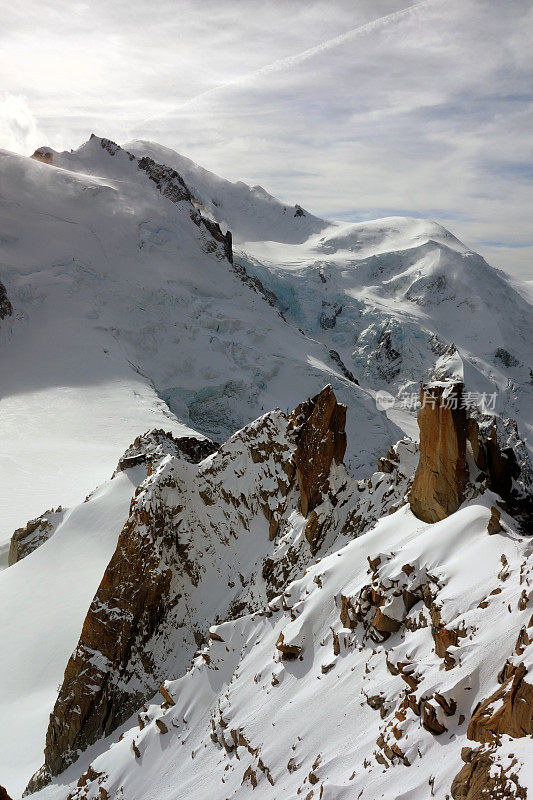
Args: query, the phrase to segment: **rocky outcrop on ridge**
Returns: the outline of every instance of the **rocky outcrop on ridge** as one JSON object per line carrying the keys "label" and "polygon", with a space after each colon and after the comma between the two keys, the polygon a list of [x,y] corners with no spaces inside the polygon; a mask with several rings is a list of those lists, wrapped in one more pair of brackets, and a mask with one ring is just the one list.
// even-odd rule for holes
{"label": "rocky outcrop on ridge", "polygon": [[154,463],[161,460],[165,455],[172,455],[194,464],[198,464],[218,449],[219,445],[209,439],[189,436],[176,437],[161,429],[154,429],[138,437],[134,441],[119,460],[114,474],[139,465],[148,465],[149,475],[153,467]]}
{"label": "rocky outcrop on ridge", "polygon": [[11,539],[8,558],[8,565],[11,566],[26,557],[43,544],[53,535],[64,516],[64,511],[60,505],[58,508],[45,511],[45,513],[34,519],[30,520],[24,528],[17,529],[13,534]]}
{"label": "rocky outcrop on ridge", "polygon": [[[462,384],[449,384],[427,387],[421,391],[421,408],[418,415],[418,421],[420,432],[420,457],[409,499],[411,509],[416,516],[426,522],[436,522],[445,518],[456,511],[464,500],[468,476],[466,460],[466,410],[461,407]],[[452,398],[457,398],[457,407],[452,403],[447,402]]]}
{"label": "rocky outcrop on ridge", "polygon": [[[345,485],[347,478],[342,462],[346,441],[344,430],[345,408],[339,405],[329,385],[315,397],[298,407],[288,419],[280,411],[267,414],[237,433],[215,452],[213,443],[195,444],[195,457],[210,453],[198,466],[182,455],[183,443],[158,430],[136,441],[119,462],[119,469],[149,461],[148,477],[138,488],[131,506],[130,515],[85,621],[78,645],[69,662],[46,736],[45,765],[29,785],[33,791],[66,768],[86,746],[112,731],[158,687],[171,662],[182,671],[212,622],[258,608],[267,599],[268,573],[262,562],[287,533],[289,517],[299,506],[304,527],[313,511],[335,490],[339,472]],[[257,554],[252,561],[241,556],[253,535]],[[307,546],[307,563],[316,548]]]}
{"label": "rocky outcrop on ridge", "polygon": [[342,463],[346,448],[345,424],[346,420],[346,407],[338,404],[330,385],[318,395],[298,406],[289,419],[289,434],[297,442],[294,458],[298,483],[300,490],[299,508],[306,518],[321,500],[323,494],[329,492],[328,480],[332,463],[338,464]]}
{"label": "rocky outcrop on ridge", "polygon": [[432,523],[445,518],[456,511],[466,498],[469,485],[476,484],[476,492],[490,490],[501,497],[502,506],[528,529],[533,519],[533,474],[526,446],[519,436],[515,420],[504,420],[488,415],[471,415],[463,402],[463,382],[443,381],[430,384],[422,389],[420,397],[421,407],[418,416],[420,435],[420,457],[409,498],[411,509],[420,520]]}

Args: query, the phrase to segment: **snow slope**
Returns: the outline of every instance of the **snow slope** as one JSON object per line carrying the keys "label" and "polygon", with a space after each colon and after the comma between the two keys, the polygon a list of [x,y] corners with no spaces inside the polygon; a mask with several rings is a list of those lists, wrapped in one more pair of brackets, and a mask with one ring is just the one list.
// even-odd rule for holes
{"label": "snow slope", "polygon": [[108,478],[120,454],[137,434],[154,427],[170,428],[178,434],[194,429],[221,440],[269,407],[293,407],[302,396],[314,394],[324,383],[333,382],[340,398],[349,399],[351,430],[366,429],[364,441],[354,446],[350,458],[353,469],[367,471],[390,441],[399,438],[400,431],[376,410],[371,396],[346,379],[325,347],[285,322],[257,291],[242,282],[187,198],[172,202],[129,155],[94,137],[73,154],[57,154],[57,167],[4,152],[0,153],[0,279],[13,306],[13,316],[3,320],[0,327],[1,388],[0,401],[1,480],[11,501],[2,509],[0,543],[5,543],[14,529],[53,505],[78,503],[93,486]]}
{"label": "snow slope", "polygon": [[[406,507],[380,521],[373,530],[309,568],[303,578],[290,585],[266,610],[211,628],[213,636],[184,677],[164,683],[173,705],[156,696],[121,732],[98,745],[38,796],[39,800],[63,800],[69,791],[73,798],[134,797],[156,800],[176,798],[249,798],[256,785],[261,798],[301,797],[341,800],[355,798],[409,800],[449,797],[452,780],[462,767],[461,747],[474,745],[466,737],[466,728],[474,707],[498,687],[496,676],[507,660],[515,658],[513,648],[521,626],[527,624],[532,609],[515,612],[521,592],[531,587],[531,542],[516,534],[509,523],[503,536],[487,536],[490,499],[474,502],[435,526],[419,522]],[[388,594],[387,613],[402,621],[398,631],[383,641],[370,626],[373,611],[352,624],[341,611],[350,604],[364,603],[368,585]],[[532,790],[531,738],[509,740],[506,736],[495,759],[508,770],[507,752],[514,753],[513,770],[523,788]],[[448,647],[448,669],[435,650],[428,605],[430,595],[444,625],[461,632],[457,647]],[[396,596],[398,584],[419,595],[408,614]],[[276,646],[281,636],[302,653],[296,660],[284,660]],[[91,762],[91,767],[76,789],[76,779]]]}
{"label": "snow slope", "polygon": [[[286,233],[286,207],[275,206],[269,197],[267,214],[249,187],[224,181],[167,148],[149,142],[135,141],[126,146],[138,155],[147,154],[184,172],[199,199],[220,223],[225,223],[228,208],[240,209],[231,219],[230,227],[238,247],[235,259],[276,295],[285,316],[309,335],[338,352],[347,368],[367,387],[409,395],[430,377],[437,358],[452,343],[458,348],[468,391],[497,393],[496,410],[501,414],[518,418],[522,434],[533,448],[533,397],[531,343],[533,339],[533,315],[530,302],[517,282],[490,266],[443,227],[430,220],[394,217],[359,223],[338,223],[318,220],[307,213],[297,219],[298,232]],[[264,218],[264,226],[251,229],[248,216]],[[271,219],[275,207],[277,220]]]}
{"label": "snow slope", "polygon": [[68,658],[76,644],[87,609],[100,582],[104,570],[115,548],[118,535],[128,515],[131,498],[136,487],[146,476],[146,470],[141,467],[119,474],[94,492],[86,502],[67,511],[54,536],[23,560],[0,573],[0,625],[1,637],[0,692],[1,768],[2,782],[13,794],[22,793],[33,764],[35,769],[41,764],[44,738],[49,718]]}

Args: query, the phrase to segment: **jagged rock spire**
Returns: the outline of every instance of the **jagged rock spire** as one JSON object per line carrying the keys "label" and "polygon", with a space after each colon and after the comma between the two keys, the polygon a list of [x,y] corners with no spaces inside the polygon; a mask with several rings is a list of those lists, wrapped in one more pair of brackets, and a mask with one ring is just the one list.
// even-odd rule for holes
{"label": "jagged rock spire", "polygon": [[468,474],[468,469],[466,464],[467,420],[466,410],[461,407],[462,383],[451,383],[425,387],[421,392],[421,407],[418,417],[420,432],[420,457],[409,499],[411,509],[418,518],[426,522],[433,523],[443,519],[456,511],[464,500]]}
{"label": "jagged rock spire", "polygon": [[302,514],[307,517],[321,501],[323,494],[328,491],[330,470],[333,463],[341,464],[346,450],[346,435],[345,431],[346,407],[338,403],[331,385],[327,385],[317,395],[298,406],[291,416],[289,424],[297,444],[294,458],[300,494],[299,506]]}

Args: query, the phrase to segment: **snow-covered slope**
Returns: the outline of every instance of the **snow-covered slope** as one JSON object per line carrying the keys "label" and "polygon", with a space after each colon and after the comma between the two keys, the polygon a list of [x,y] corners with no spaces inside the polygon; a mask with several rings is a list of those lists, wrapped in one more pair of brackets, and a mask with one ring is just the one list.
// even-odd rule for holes
{"label": "snow-covered slope", "polygon": [[23,790],[31,763],[37,768],[41,762],[44,737],[57,692],[69,656],[76,644],[87,609],[99,584],[104,570],[115,548],[118,535],[127,517],[132,496],[137,484],[145,478],[146,470],[141,467],[120,474],[91,494],[87,502],[68,510],[52,538],[23,560],[1,573],[0,585],[1,677],[0,684],[1,780],[14,794]]}
{"label": "snow-covered slope", "polygon": [[[533,448],[533,395],[531,345],[533,338],[533,316],[530,304],[513,280],[493,268],[440,225],[430,220],[394,217],[363,223],[334,223],[315,219],[306,212],[297,221],[299,226],[287,233],[285,225],[286,211],[268,200],[268,214],[248,187],[223,181],[170,150],[148,142],[128,143],[133,152],[159,158],[186,174],[197,196],[219,222],[226,223],[227,207],[234,210],[230,225],[237,246],[235,260],[273,292],[286,318],[339,354],[346,367],[364,385],[401,395],[398,404],[411,402],[410,397],[431,374],[437,357],[452,343],[458,348],[465,382],[469,391],[496,395],[497,413],[518,417],[522,431]],[[249,215],[266,219],[263,228],[249,229]],[[272,208],[277,208],[277,219],[272,217]]]}
{"label": "snow-covered slope", "polygon": [[194,429],[221,440],[267,408],[293,408],[302,395],[316,393],[324,383],[333,382],[341,399],[349,400],[349,430],[365,429],[364,442],[352,436],[353,447],[348,460],[354,470],[367,471],[400,431],[375,409],[371,395],[346,379],[324,345],[305,336],[289,323],[234,271],[225,251],[227,243],[213,224],[203,223],[178,175],[139,161],[105,140],[94,137],[73,154],[54,154],[52,165],[2,152],[0,156],[0,282],[4,285],[14,313],[0,322],[1,390],[0,436],[3,453],[0,478],[10,502],[2,509],[0,543],[6,542],[12,531],[49,507],[79,502],[92,487],[108,478],[120,454],[136,435],[149,428],[170,426],[178,435]]}
{"label": "snow-covered slope", "polygon": [[[8,536],[47,508],[68,507],[19,532],[20,560],[0,573],[0,732],[0,781],[16,797],[43,761],[31,787],[50,800],[188,797],[249,798],[256,787],[265,798],[426,800],[524,797],[533,782],[528,761],[533,731],[531,543],[523,536],[531,508],[531,471],[525,446],[532,422],[531,307],[524,292],[433,221],[394,218],[355,224],[332,223],[280,202],[259,187],[225,181],[166,148],[140,141],[122,147],[93,136],[75,152],[57,153],[42,147],[31,160],[0,151],[0,481],[4,490],[0,519],[0,567],[7,565]],[[495,411],[519,423],[452,408],[421,414],[420,464],[412,396],[431,377],[439,393],[496,393]],[[396,406],[385,413],[375,407],[377,389],[397,394]],[[164,677],[163,704],[153,694]],[[473,793],[481,778],[489,794]]]}
{"label": "snow-covered slope", "polygon": [[185,157],[168,148],[152,142],[134,140],[125,144],[124,148],[140,157],[149,156],[158,162],[167,164],[177,170],[183,178],[201,207],[224,227],[231,229],[235,243],[269,241],[287,244],[301,243],[329,226],[325,220],[315,217],[298,205],[290,206],[282,203],[260,186],[251,187],[241,181],[233,183],[212,173]]}
{"label": "snow-covered slope", "polygon": [[[477,747],[465,734],[475,708],[498,688],[498,675],[506,663],[530,662],[530,648],[517,656],[514,645],[531,617],[531,608],[519,602],[531,589],[531,544],[507,526],[505,536],[487,536],[490,500],[471,504],[433,527],[420,522],[405,508],[379,522],[373,530],[315,565],[262,611],[211,628],[212,637],[183,677],[165,682],[166,695],[152,698],[122,730],[101,744],[72,769],[37,796],[43,800],[63,800],[69,791],[72,798],[129,797],[163,800],[183,796],[190,798],[249,798],[256,786],[261,798],[378,798],[420,800],[450,797],[453,779],[460,772],[462,747]],[[531,738],[504,737],[492,756],[494,775],[502,771],[498,791],[482,797],[519,797],[509,790],[517,784],[532,791]],[[387,636],[372,625],[378,604],[397,624],[397,630]],[[284,656],[279,642],[293,648],[294,656]],[[449,633],[448,646],[439,646],[443,631]],[[401,596],[410,597],[408,612]]]}

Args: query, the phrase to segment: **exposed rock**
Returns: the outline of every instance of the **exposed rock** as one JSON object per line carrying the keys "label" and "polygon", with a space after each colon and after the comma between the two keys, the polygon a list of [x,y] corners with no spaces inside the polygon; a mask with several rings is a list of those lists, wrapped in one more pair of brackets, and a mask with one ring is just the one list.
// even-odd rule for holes
{"label": "exposed rock", "polygon": [[52,164],[53,160],[53,153],[50,148],[46,147],[40,147],[35,150],[31,157],[33,159],[41,162],[47,164]]}
{"label": "exposed rock", "polygon": [[62,520],[64,515],[64,511],[61,506],[54,510],[47,510],[41,516],[29,521],[25,527],[16,530],[11,537],[8,559],[8,565],[11,566],[27,556],[43,544],[51,537]]}
{"label": "exposed rock", "polygon": [[285,320],[285,316],[281,308],[281,304],[278,298],[274,292],[265,286],[257,276],[249,274],[244,265],[241,261],[237,260],[232,262],[234,272],[241,281],[263,297],[270,306],[276,309],[279,315]]}
{"label": "exposed rock", "polygon": [[418,415],[418,422],[420,430],[420,457],[409,498],[411,509],[418,518],[426,522],[433,523],[443,519],[456,511],[465,499],[465,493],[468,477],[468,470],[466,462],[466,410],[461,407],[462,383],[429,386],[421,391],[421,408]]}
{"label": "exposed rock", "polygon": [[320,326],[324,329],[333,329],[336,325],[337,318],[342,312],[342,305],[334,301],[322,300],[322,312],[320,318]]}
{"label": "exposed rock", "polygon": [[353,374],[346,366],[342,360],[338,352],[334,349],[330,349],[329,353],[332,359],[337,365],[341,371],[344,376],[353,383],[359,386],[359,381],[355,378]]}
{"label": "exposed rock", "polygon": [[154,429],[136,438],[120,459],[114,474],[142,464],[150,465],[159,460],[165,455],[172,455],[194,464],[199,463],[218,449],[219,445],[209,439],[189,436],[176,437],[161,429]]}
{"label": "exposed rock", "polygon": [[487,527],[487,531],[489,535],[493,535],[502,532],[503,528],[500,521],[501,517],[501,512],[495,506],[491,506],[491,516]]}
{"label": "exposed rock", "polygon": [[[145,156],[138,160],[138,168],[145,171],[148,176],[156,185],[162,195],[166,197],[174,203],[184,200],[191,201],[192,197],[190,192],[183,179],[175,170],[164,165],[156,163],[152,158]],[[107,150],[106,145],[109,141],[102,138],[102,147]]]}
{"label": "exposed rock", "polygon": [[378,373],[379,377],[388,382],[392,381],[400,372],[402,361],[402,354],[394,347],[393,340],[394,331],[387,328],[380,335],[377,344],[377,349],[373,357],[373,360]]}
{"label": "exposed rock", "polygon": [[160,733],[164,734],[168,733],[168,728],[164,722],[164,721],[160,719],[155,719],[155,723],[158,728]]}
{"label": "exposed rock", "polygon": [[289,423],[296,445],[294,459],[300,494],[299,506],[302,514],[306,517],[321,502],[322,496],[329,490],[329,476],[332,463],[341,464],[346,450],[346,435],[345,431],[346,407],[337,403],[332,387],[328,385],[317,395],[298,406],[291,416]]}
{"label": "exposed rock", "polygon": [[4,787],[0,785],[0,800],[11,800],[11,799],[6,790]]}
{"label": "exposed rock", "polygon": [[495,358],[499,360],[504,366],[509,367],[514,367],[519,366],[520,362],[508,351],[502,347],[498,347],[494,354]]}
{"label": "exposed rock", "polygon": [[463,747],[462,758],[466,763],[452,781],[451,792],[453,800],[516,800],[526,800],[527,796],[526,790],[520,785],[516,776],[513,771],[513,762],[509,763],[507,770],[494,762],[490,749],[480,748],[473,750]]}
{"label": "exposed rock", "polygon": [[473,715],[468,727],[468,738],[482,743],[495,741],[500,735],[505,734],[513,738],[533,735],[533,682],[526,682],[527,671],[525,666],[521,663],[495,692],[492,696],[482,703]]}
{"label": "exposed rock", "polygon": [[467,437],[470,444],[475,462],[487,487],[499,495],[505,502],[507,510],[520,521],[528,533],[533,527],[533,472],[527,447],[519,435],[516,422],[513,418],[504,420],[488,415],[480,415],[476,418],[468,418],[467,423]]}
{"label": "exposed rock", "polygon": [[281,657],[286,660],[293,660],[297,658],[301,655],[302,651],[302,647],[298,645],[285,642],[283,633],[281,633],[275,645],[277,649],[281,654]]}

